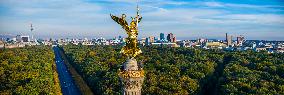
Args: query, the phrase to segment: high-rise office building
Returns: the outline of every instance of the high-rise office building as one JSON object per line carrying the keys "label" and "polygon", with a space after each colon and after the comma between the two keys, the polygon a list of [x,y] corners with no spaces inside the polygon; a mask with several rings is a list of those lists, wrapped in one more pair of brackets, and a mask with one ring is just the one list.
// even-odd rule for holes
{"label": "high-rise office building", "polygon": [[145,41],[145,45],[150,45],[150,39],[147,37]]}
{"label": "high-rise office building", "polygon": [[150,36],[149,39],[150,39],[150,43],[154,43],[155,41],[155,37],[154,36]]}
{"label": "high-rise office building", "polygon": [[243,38],[245,37],[241,35],[237,37],[237,44],[238,46],[242,46],[242,44],[245,38]]}
{"label": "high-rise office building", "polygon": [[164,33],[160,33],[160,40],[165,40]]}
{"label": "high-rise office building", "polygon": [[232,36],[227,34],[226,32],[226,38],[227,46],[232,46]]}
{"label": "high-rise office building", "polygon": [[170,42],[174,42],[174,37],[173,33],[169,33],[167,36],[167,40]]}
{"label": "high-rise office building", "polygon": [[228,42],[228,34],[226,32],[226,42]]}

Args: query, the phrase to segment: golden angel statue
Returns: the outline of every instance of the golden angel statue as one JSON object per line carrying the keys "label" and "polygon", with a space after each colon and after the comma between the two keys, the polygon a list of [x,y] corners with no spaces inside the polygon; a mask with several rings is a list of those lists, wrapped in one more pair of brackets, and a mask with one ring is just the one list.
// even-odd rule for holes
{"label": "golden angel statue", "polygon": [[110,14],[111,18],[115,21],[122,26],[123,30],[124,28],[128,35],[128,37],[126,39],[126,45],[122,48],[120,52],[125,55],[129,58],[133,58],[140,54],[141,53],[142,53],[141,49],[138,46],[138,42],[137,38],[138,34],[138,23],[141,21],[142,17],[140,16],[139,15],[137,10],[137,16],[135,18],[131,17],[132,20],[129,26],[128,24],[125,18],[126,18],[126,15],[124,14],[123,13],[121,17],[118,17]]}

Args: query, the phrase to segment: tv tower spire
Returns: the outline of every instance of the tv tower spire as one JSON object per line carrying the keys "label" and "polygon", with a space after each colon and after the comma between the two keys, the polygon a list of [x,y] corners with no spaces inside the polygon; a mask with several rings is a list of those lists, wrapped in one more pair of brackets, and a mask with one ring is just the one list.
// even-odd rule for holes
{"label": "tv tower spire", "polygon": [[30,26],[31,27],[30,31],[31,29],[31,33],[34,29],[33,28],[32,22]]}
{"label": "tv tower spire", "polygon": [[34,30],[32,23],[30,24],[31,36],[31,40],[34,41],[33,35],[32,31]]}

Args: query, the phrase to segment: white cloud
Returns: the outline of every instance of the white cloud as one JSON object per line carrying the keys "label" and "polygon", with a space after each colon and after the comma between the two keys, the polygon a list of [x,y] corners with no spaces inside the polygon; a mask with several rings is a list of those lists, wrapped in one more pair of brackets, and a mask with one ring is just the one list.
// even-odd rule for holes
{"label": "white cloud", "polygon": [[210,22],[215,22],[215,24],[224,24],[228,25],[237,24],[251,24],[268,25],[282,25],[284,28],[284,15],[270,14],[228,14],[226,15],[217,16],[213,16],[206,18],[201,18],[201,20],[204,20]]}
{"label": "white cloud", "polygon": [[209,7],[224,7],[225,5],[218,2],[204,2],[204,6],[205,5]]}
{"label": "white cloud", "polygon": [[[230,3],[214,2],[201,2],[196,4],[200,5],[203,6],[203,5],[205,6],[215,8],[213,7],[222,8],[229,8],[227,9],[234,8],[240,10],[257,10],[262,11],[277,12],[283,12],[283,10],[284,6],[282,5],[261,5],[245,4],[236,4]],[[283,9],[280,9],[281,8]]]}

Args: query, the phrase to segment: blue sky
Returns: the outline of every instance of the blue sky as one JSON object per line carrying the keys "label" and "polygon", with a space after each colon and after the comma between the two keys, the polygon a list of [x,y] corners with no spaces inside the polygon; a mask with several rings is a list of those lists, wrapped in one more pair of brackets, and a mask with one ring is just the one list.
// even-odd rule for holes
{"label": "blue sky", "polygon": [[[158,37],[160,32],[167,33],[174,33],[178,39],[186,39],[209,38],[224,39],[225,33],[228,33],[234,36],[243,35],[248,39],[284,40],[284,0],[139,0],[139,4],[143,18],[140,26],[139,37],[147,37],[152,35]],[[59,38],[86,38],[104,37],[109,38],[121,35],[125,37],[126,35],[123,29],[109,17],[109,13],[119,16],[123,13],[127,14],[127,17],[135,16],[136,0],[0,0],[0,34],[8,34],[17,35],[15,34],[28,35],[33,34],[38,38],[48,38],[52,37]],[[32,34],[29,30],[29,23],[33,23],[35,29]]]}

